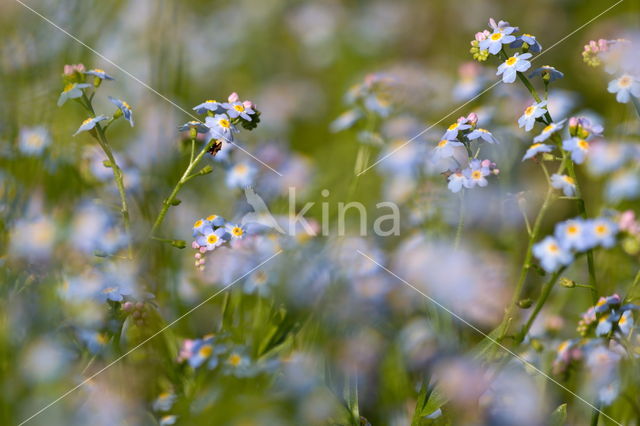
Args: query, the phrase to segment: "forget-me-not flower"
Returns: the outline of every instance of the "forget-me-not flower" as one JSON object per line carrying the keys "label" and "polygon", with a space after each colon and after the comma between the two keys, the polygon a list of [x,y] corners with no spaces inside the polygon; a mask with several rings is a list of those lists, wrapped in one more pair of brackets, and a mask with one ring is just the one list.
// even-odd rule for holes
{"label": "forget-me-not flower", "polygon": [[532,72],[529,76],[530,78],[538,76],[542,77],[544,81],[551,82],[555,81],[564,77],[564,73],[563,73],[552,66],[546,65],[538,68]]}
{"label": "forget-me-not flower", "polygon": [[203,235],[198,236],[196,239],[196,243],[201,247],[206,247],[206,251],[211,251],[225,242],[228,238],[228,234],[224,228],[219,228],[214,231],[214,230],[210,228],[206,228]]}
{"label": "forget-me-not flower", "polygon": [[522,161],[535,157],[537,154],[551,152],[554,148],[550,145],[543,144],[539,143],[533,143],[528,149],[522,159]]}
{"label": "forget-me-not flower", "polygon": [[229,141],[233,141],[233,134],[238,132],[237,128],[231,122],[229,117],[225,114],[217,114],[213,117],[208,116],[205,121],[206,125],[210,130],[213,137],[217,139],[223,139]]}
{"label": "forget-me-not flower", "polygon": [[472,127],[466,123],[466,119],[462,119],[457,121],[449,126],[441,139],[456,140],[459,131],[467,130]]}
{"label": "forget-me-not flower", "polygon": [[551,123],[544,128],[540,134],[533,139],[534,143],[538,143],[542,142],[546,140],[553,134],[562,128],[567,119],[564,119],[559,122],[555,123]]}
{"label": "forget-me-not flower", "polygon": [[606,248],[614,247],[616,241],[616,237],[618,230],[618,226],[610,220],[606,218],[597,218],[590,221],[591,233],[594,239],[595,245],[600,245]]}
{"label": "forget-me-not flower", "polygon": [[509,47],[514,48],[520,48],[525,42],[528,46],[528,51],[535,53],[539,53],[542,49],[541,44],[537,41],[536,37],[530,34],[522,34],[515,39],[510,45]]}
{"label": "forget-me-not flower", "polygon": [[496,75],[502,75],[502,81],[505,83],[512,83],[516,80],[517,72],[523,72],[527,70],[531,67],[531,63],[527,60],[533,56],[529,53],[521,54],[515,52],[514,56],[510,57],[504,62],[499,66]]}
{"label": "forget-me-not flower", "polygon": [[240,162],[229,169],[226,179],[227,186],[231,188],[244,188],[251,185],[255,176],[257,172],[256,168],[252,164],[245,162]]}
{"label": "forget-me-not flower", "polygon": [[467,169],[464,170],[463,173],[466,179],[462,184],[467,188],[472,188],[477,185],[477,186],[484,187],[488,185],[488,182],[486,178],[490,173],[489,167],[485,166],[479,159],[472,160]]}
{"label": "forget-me-not flower", "polygon": [[225,226],[226,231],[230,234],[233,239],[241,239],[243,238],[246,231],[244,226],[236,224],[227,223]]}
{"label": "forget-me-not flower", "polygon": [[82,89],[90,87],[90,85],[85,83],[70,83],[65,86],[63,91],[60,95],[57,102],[57,106],[62,106],[66,101],[70,99],[74,99],[82,97],[83,93]]}
{"label": "forget-me-not flower", "polygon": [[520,128],[525,127],[525,131],[530,131],[533,127],[535,123],[537,118],[541,117],[547,113],[546,104],[547,106],[547,101],[540,101],[542,102],[532,104],[526,108],[522,116],[519,118],[518,123]]}
{"label": "forget-me-not flower", "polygon": [[49,133],[45,127],[41,126],[37,126],[35,127],[25,127],[20,130],[18,141],[18,145],[21,152],[28,155],[38,155],[50,144],[51,140]]}
{"label": "forget-me-not flower", "polygon": [[437,146],[433,150],[433,161],[436,162],[442,159],[449,158],[454,155],[454,148],[457,147],[463,146],[463,144],[456,140],[451,140],[443,139],[438,142]]}
{"label": "forget-me-not flower", "polygon": [[210,129],[203,123],[198,121],[192,120],[182,125],[177,129],[180,131],[190,131],[194,128],[197,133],[203,134],[208,133]]}
{"label": "forget-me-not flower", "polygon": [[457,171],[453,173],[448,177],[448,189],[455,193],[459,192],[462,188],[466,179],[462,171]]}
{"label": "forget-me-not flower", "polygon": [[219,114],[225,112],[225,108],[224,108],[222,103],[217,102],[216,100],[206,100],[206,101],[194,107],[193,109],[196,113],[200,114],[204,114],[208,112],[215,114]]}
{"label": "forget-me-not flower", "polygon": [[573,260],[573,256],[570,251],[563,249],[556,239],[552,236],[548,236],[540,242],[533,246],[533,253],[539,260],[543,268],[548,272],[554,272],[561,266],[569,265]]}
{"label": "forget-me-not flower", "polygon": [[583,163],[589,151],[590,145],[586,140],[576,137],[574,137],[567,140],[564,140],[562,144],[562,148],[567,151],[571,152],[571,158],[575,163],[579,164]]}
{"label": "forget-me-not flower", "polygon": [[91,75],[100,79],[101,80],[114,80],[114,78],[107,74],[104,70],[96,68],[85,72],[85,74],[90,75]]}
{"label": "forget-me-not flower", "polygon": [[591,247],[590,237],[589,239],[590,226],[583,219],[577,218],[561,222],[556,225],[554,234],[559,244],[566,250],[574,249],[578,251],[584,251]]}
{"label": "forget-me-not flower", "polygon": [[93,130],[99,122],[109,119],[106,115],[100,115],[95,117],[90,117],[83,121],[81,125],[78,129],[74,134],[73,136],[74,136],[81,132]]}
{"label": "forget-me-not flower", "polygon": [[509,44],[515,41],[516,37],[510,34],[514,31],[514,27],[509,27],[506,29],[494,29],[494,32],[488,36],[485,40],[480,41],[479,45],[480,49],[485,50],[494,55],[498,54],[502,49],[503,44]]}
{"label": "forget-me-not flower", "polygon": [[237,101],[235,102],[226,103],[222,104],[225,109],[228,116],[233,119],[234,118],[240,117],[248,121],[251,121],[251,115],[254,114],[253,108],[247,107],[243,102]]}
{"label": "forget-me-not flower", "polygon": [[116,105],[121,112],[123,117],[130,123],[131,127],[133,127],[134,123],[132,115],[132,109],[128,103],[119,99],[108,96],[109,100],[115,105]]}
{"label": "forget-me-not flower", "polygon": [[481,128],[477,128],[473,130],[467,135],[467,139],[470,140],[481,139],[489,143],[498,143],[497,139],[493,135],[492,133],[485,129]]}
{"label": "forget-me-not flower", "polygon": [[567,175],[553,174],[551,177],[551,184],[554,188],[562,190],[565,196],[569,197],[575,195],[576,191],[576,185],[574,179]]}
{"label": "forget-me-not flower", "polygon": [[639,98],[640,96],[640,81],[636,78],[628,74],[624,74],[618,78],[611,81],[608,85],[608,92],[616,94],[616,100],[620,103],[628,103],[632,96]]}

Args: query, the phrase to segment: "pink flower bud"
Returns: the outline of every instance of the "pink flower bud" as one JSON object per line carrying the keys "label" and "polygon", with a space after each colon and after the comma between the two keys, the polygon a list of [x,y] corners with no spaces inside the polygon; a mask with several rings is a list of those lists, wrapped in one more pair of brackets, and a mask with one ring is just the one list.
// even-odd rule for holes
{"label": "pink flower bud", "polygon": [[133,310],[133,304],[130,302],[126,302],[122,305],[122,309],[127,312],[129,312]]}
{"label": "pink flower bud", "polygon": [[201,259],[202,255],[202,254],[198,252],[198,253],[195,254],[195,259]]}
{"label": "pink flower bud", "polygon": [[471,126],[476,126],[478,121],[478,115],[475,113],[473,112],[469,114],[466,119],[468,124],[473,125]]}
{"label": "pink flower bud", "polygon": [[233,103],[233,102],[237,102],[239,99],[239,95],[235,92],[234,92],[230,94],[228,98],[228,102]]}
{"label": "pink flower bud", "polygon": [[247,100],[245,101],[243,101],[243,106],[246,108],[253,108],[255,106],[252,101]]}
{"label": "pink flower bud", "polygon": [[204,247],[199,247],[199,251],[202,253],[205,253],[207,250],[207,248],[203,246]]}
{"label": "pink flower bud", "polygon": [[481,164],[482,167],[491,167],[492,164],[490,160],[488,159],[486,159],[482,161]]}
{"label": "pink flower bud", "polygon": [[194,241],[192,243],[192,248],[194,249],[198,249],[201,247],[196,243],[198,242]]}

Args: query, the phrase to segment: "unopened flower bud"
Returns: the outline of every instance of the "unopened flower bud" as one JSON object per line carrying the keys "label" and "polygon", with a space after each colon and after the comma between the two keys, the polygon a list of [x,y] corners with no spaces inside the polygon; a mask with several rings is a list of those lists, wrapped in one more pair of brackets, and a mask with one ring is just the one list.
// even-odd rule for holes
{"label": "unopened flower bud", "polygon": [[567,288],[572,288],[576,286],[576,283],[572,280],[569,279],[565,277],[562,277],[560,280],[560,285]]}
{"label": "unopened flower bud", "polygon": [[171,243],[171,245],[175,247],[180,249],[184,249],[186,246],[186,241],[182,240],[172,240]]}
{"label": "unopened flower bud", "polygon": [[517,303],[519,307],[523,309],[527,309],[531,307],[533,303],[533,302],[530,298],[526,298],[521,300]]}

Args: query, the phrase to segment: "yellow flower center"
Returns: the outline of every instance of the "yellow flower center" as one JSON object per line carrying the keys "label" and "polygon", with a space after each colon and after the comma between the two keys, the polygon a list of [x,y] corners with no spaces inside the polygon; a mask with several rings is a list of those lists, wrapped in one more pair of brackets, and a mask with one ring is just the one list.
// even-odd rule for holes
{"label": "yellow flower center", "polygon": [[499,32],[498,32],[491,35],[490,38],[492,41],[496,41],[500,40],[503,36],[503,34]]}
{"label": "yellow flower center", "polygon": [[243,105],[234,105],[233,109],[234,108],[237,112],[244,112],[245,108]]}
{"label": "yellow flower center", "polygon": [[531,145],[530,149],[534,149],[540,147],[541,145],[540,143],[536,143]]}
{"label": "yellow flower center", "polygon": [[627,320],[627,317],[623,315],[623,317],[622,315],[619,321],[619,325],[622,325],[626,324]]}
{"label": "yellow flower center", "polygon": [[245,174],[248,170],[247,166],[243,164],[240,164],[235,167],[235,171],[240,174]]}
{"label": "yellow flower center", "polygon": [[554,129],[554,125],[552,124],[551,124],[547,126],[543,129],[543,133],[549,132],[550,131]]}
{"label": "yellow flower center", "polygon": [[215,100],[206,100],[205,103],[217,103],[217,101]]}
{"label": "yellow flower center", "polygon": [[200,356],[205,358],[210,356],[212,354],[213,348],[209,345],[205,345],[200,348],[198,353],[199,353]]}
{"label": "yellow flower center", "polygon": [[569,341],[564,341],[558,346],[557,351],[560,352],[564,352],[569,345]]}
{"label": "yellow flower center", "polygon": [[517,62],[517,58],[515,56],[507,59],[505,63],[506,63],[507,66],[512,66]]}
{"label": "yellow flower center", "polygon": [[564,176],[563,178],[565,182],[572,185],[575,184],[575,183],[574,179],[569,176]]}
{"label": "yellow flower center", "polygon": [[196,228],[200,227],[203,223],[203,221],[202,220],[198,220],[194,223],[193,227]]}
{"label": "yellow flower center", "polygon": [[626,75],[623,75],[618,81],[618,85],[623,88],[627,88],[630,87],[633,81],[633,80],[630,76]]}
{"label": "yellow flower center", "polygon": [[535,109],[534,105],[527,107],[525,111],[525,115],[530,116],[528,115],[532,115]]}
{"label": "yellow flower center", "polygon": [[218,122],[219,125],[224,128],[228,128],[230,127],[230,123],[229,120],[225,119],[220,119]]}
{"label": "yellow flower center", "polygon": [[116,288],[114,287],[108,287],[102,290],[103,295],[104,294],[107,294],[112,292],[116,290]]}
{"label": "yellow flower center", "polygon": [[588,150],[589,148],[589,143],[585,140],[581,139],[577,142],[577,145],[580,149],[584,150]]}
{"label": "yellow flower center", "polygon": [[211,215],[207,217],[206,220],[212,222],[210,221],[214,221],[219,216],[215,215]]}
{"label": "yellow flower center", "polygon": [[472,175],[472,178],[477,180],[478,179],[482,178],[482,173],[478,170],[474,171],[473,170],[471,177]]}
{"label": "yellow flower center", "polygon": [[103,73],[104,75],[105,71],[104,70],[96,68],[97,69],[92,70],[97,73]]}
{"label": "yellow flower center", "polygon": [[102,333],[96,333],[96,340],[99,344],[103,345],[107,343],[108,340],[106,335]]}
{"label": "yellow flower center", "polygon": [[127,102],[123,101],[122,102],[122,106],[127,109],[131,109],[130,105]]}
{"label": "yellow flower center", "polygon": [[71,83],[69,83],[65,85],[63,92],[68,92],[72,90],[75,86],[75,84]]}
{"label": "yellow flower center", "polygon": [[571,235],[575,234],[577,233],[579,229],[578,227],[574,225],[571,225],[567,227],[567,233]]}
{"label": "yellow flower center", "polygon": [[210,244],[216,244],[219,239],[219,237],[215,234],[210,234],[207,238],[207,242]]}
{"label": "yellow flower center", "polygon": [[91,116],[90,118],[85,119],[82,123],[82,125],[84,125],[90,123],[92,120]]}
{"label": "yellow flower center", "polygon": [[606,225],[602,224],[595,226],[595,230],[598,235],[602,235],[607,233],[608,228]]}
{"label": "yellow flower center", "polygon": [[455,123],[451,125],[448,127],[449,132],[450,131],[455,130],[458,126],[459,124],[457,123]]}
{"label": "yellow flower center", "polygon": [[559,251],[559,247],[554,243],[553,243],[548,246],[548,251],[552,253],[555,253]]}
{"label": "yellow flower center", "polygon": [[448,141],[443,139],[444,140],[439,141],[439,144],[438,142],[437,147],[441,148],[447,145]]}
{"label": "yellow flower center", "polygon": [[233,235],[237,237],[238,237],[242,236],[244,232],[242,228],[235,226],[232,230]]}
{"label": "yellow flower center", "polygon": [[232,354],[231,354],[229,358],[229,362],[232,366],[237,367],[240,363],[242,359],[241,358],[238,354],[234,353]]}

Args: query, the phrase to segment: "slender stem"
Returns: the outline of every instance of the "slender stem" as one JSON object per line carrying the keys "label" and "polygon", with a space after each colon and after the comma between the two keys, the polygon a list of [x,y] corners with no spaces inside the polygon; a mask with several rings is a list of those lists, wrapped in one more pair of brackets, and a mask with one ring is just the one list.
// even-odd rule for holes
{"label": "slender stem", "polygon": [[636,97],[632,95],[631,94],[631,99],[634,106],[639,117],[640,119],[640,100]]}
{"label": "slender stem", "polygon": [[595,408],[592,411],[592,413],[590,425],[593,426],[597,426],[598,424],[599,417],[600,411],[600,407],[598,403]]}
{"label": "slender stem", "polygon": [[454,246],[454,250],[458,250],[461,239],[462,232],[464,227],[465,218],[465,214],[464,189],[460,193],[460,201],[459,218],[456,233]]}
{"label": "slender stem", "polygon": [[639,269],[635,276],[634,280],[629,289],[624,299],[622,300],[627,300],[633,296],[633,293],[636,288],[640,282],[640,269]]}
{"label": "slender stem", "polygon": [[169,196],[166,200],[163,201],[163,205],[154,223],[150,232],[151,237],[153,238],[157,229],[162,223],[168,211],[180,190],[188,181],[194,177],[191,173],[193,170],[215,142],[215,139],[213,139],[207,143],[195,158],[191,161]]}
{"label": "slender stem", "polygon": [[[130,219],[128,207],[126,199],[126,192],[124,184],[124,175],[121,169],[117,163],[107,139],[106,134],[100,123],[97,123],[95,127],[97,136],[95,137],[107,157],[110,164],[119,194],[121,205],[121,213],[125,230],[125,232],[129,239],[128,246],[128,258],[133,258],[131,241],[132,235],[130,229]],[[90,113],[92,117],[95,117],[95,112],[92,106],[91,101],[83,91],[83,96],[82,98],[85,102],[85,107]]]}
{"label": "slender stem", "polygon": [[546,302],[551,292],[553,287],[557,281],[561,273],[564,271],[565,267],[563,267],[552,275],[548,282],[544,285],[539,298],[530,317],[516,338],[516,342],[521,343],[526,336],[542,308]]}

